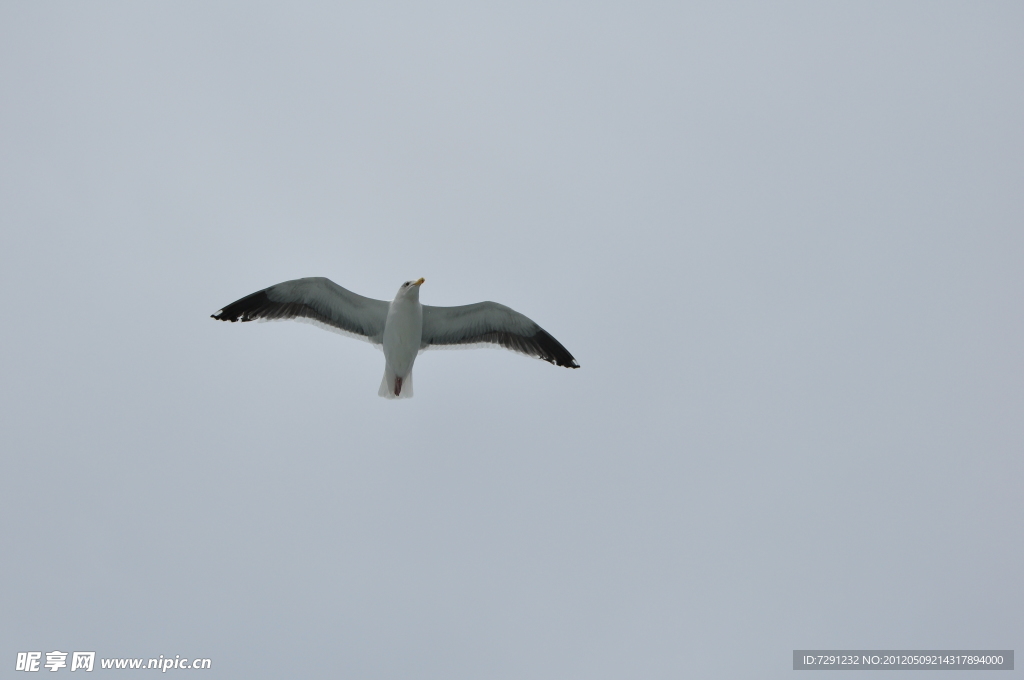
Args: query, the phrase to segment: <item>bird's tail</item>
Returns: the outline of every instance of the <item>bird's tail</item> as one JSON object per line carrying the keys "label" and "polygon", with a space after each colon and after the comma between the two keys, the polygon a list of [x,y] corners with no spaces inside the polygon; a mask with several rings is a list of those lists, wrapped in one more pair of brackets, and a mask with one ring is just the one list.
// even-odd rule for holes
{"label": "bird's tail", "polygon": [[378,393],[379,396],[389,399],[410,398],[413,396],[413,388],[412,374],[411,370],[407,376],[400,378],[396,375],[390,366],[386,365],[384,375]]}

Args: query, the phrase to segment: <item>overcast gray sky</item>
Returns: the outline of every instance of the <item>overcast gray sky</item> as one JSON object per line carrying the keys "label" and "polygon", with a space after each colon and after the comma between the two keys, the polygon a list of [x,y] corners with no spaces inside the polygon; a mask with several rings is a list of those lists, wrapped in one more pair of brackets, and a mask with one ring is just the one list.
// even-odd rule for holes
{"label": "overcast gray sky", "polygon": [[[1007,2],[655,3],[3,3],[0,7],[0,265],[5,320],[0,328],[0,675],[12,674],[17,651],[96,651],[98,657],[210,657],[213,678],[790,678],[793,648],[1023,648],[1024,339],[1024,4]],[[225,304],[276,282],[321,275],[363,295],[390,300],[401,282],[424,275],[423,303],[446,306],[493,299],[527,314],[558,338],[583,365],[575,372],[503,351],[427,352],[416,363],[416,398],[398,403],[377,398],[384,357],[370,346],[299,323],[223,324],[208,317]]]}

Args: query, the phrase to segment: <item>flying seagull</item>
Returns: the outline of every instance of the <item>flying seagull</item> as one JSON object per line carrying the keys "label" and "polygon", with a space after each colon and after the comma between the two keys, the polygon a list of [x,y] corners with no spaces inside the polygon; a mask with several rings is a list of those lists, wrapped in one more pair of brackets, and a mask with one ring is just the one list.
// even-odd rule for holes
{"label": "flying seagull", "polygon": [[580,367],[572,355],[553,337],[529,318],[503,305],[488,302],[452,307],[435,307],[419,303],[419,290],[425,279],[404,282],[391,303],[358,295],[323,277],[310,277],[283,282],[239,299],[210,316],[214,319],[233,322],[238,321],[295,319],[308,321],[382,347],[385,357],[385,371],[378,394],[388,399],[413,397],[412,367],[419,352],[431,347],[497,345],[568,368]]}

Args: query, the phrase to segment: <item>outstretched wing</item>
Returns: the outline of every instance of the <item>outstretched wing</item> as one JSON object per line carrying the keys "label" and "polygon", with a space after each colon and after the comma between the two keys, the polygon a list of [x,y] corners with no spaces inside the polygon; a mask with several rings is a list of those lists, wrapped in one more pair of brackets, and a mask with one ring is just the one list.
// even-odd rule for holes
{"label": "outstretched wing", "polygon": [[376,344],[381,344],[389,306],[387,302],[364,297],[356,294],[323,277],[310,277],[280,283],[242,298],[228,305],[211,316],[215,319],[225,321],[279,320],[288,319],[309,320],[324,324],[347,335],[352,335]]}
{"label": "outstretched wing", "polygon": [[483,302],[474,304],[452,307],[438,307],[423,305],[423,323],[421,349],[437,346],[470,345],[482,343],[494,344],[565,367],[578,368],[578,364],[570,353],[553,337],[529,318],[505,306],[492,302]]}

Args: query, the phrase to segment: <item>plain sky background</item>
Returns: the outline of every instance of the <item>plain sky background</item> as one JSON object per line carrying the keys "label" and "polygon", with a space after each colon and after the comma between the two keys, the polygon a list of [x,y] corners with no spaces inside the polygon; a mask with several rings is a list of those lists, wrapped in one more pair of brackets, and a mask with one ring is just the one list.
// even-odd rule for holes
{"label": "plain sky background", "polygon": [[[99,657],[211,657],[210,678],[511,679],[742,677],[790,678],[793,648],[1024,648],[1024,359],[1024,5],[1015,2],[551,3],[7,3],[0,4],[0,353],[0,677],[13,676],[16,651],[96,651]],[[562,342],[583,366],[574,372],[504,351],[425,352],[415,366],[415,399],[397,402],[377,398],[384,357],[369,345],[296,323],[218,324],[208,316],[229,302],[284,279],[323,275],[363,295],[390,300],[402,281],[424,275],[423,303],[443,306],[495,299],[530,316]]]}

